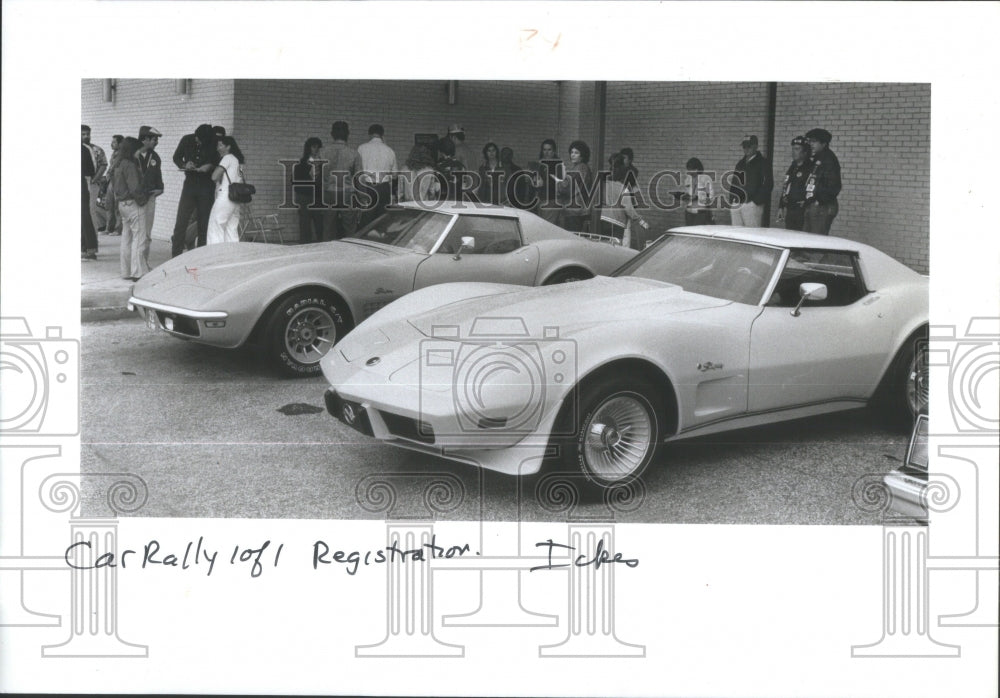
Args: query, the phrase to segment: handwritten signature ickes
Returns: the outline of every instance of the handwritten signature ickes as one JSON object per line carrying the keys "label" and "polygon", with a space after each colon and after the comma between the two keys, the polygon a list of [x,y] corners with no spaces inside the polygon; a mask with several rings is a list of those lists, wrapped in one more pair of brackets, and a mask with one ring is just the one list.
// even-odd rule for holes
{"label": "handwritten signature ickes", "polygon": [[[69,568],[81,570],[108,568],[119,568],[123,570],[170,569],[183,570],[196,569],[211,577],[217,563],[225,565],[226,557],[219,558],[222,549],[207,546],[203,535],[196,540],[189,540],[182,549],[167,550],[157,539],[151,539],[141,547],[101,553],[93,560],[93,544],[86,540],[73,543],[65,549],[64,560]],[[311,566],[314,571],[333,564],[354,577],[360,567],[390,563],[422,563],[441,558],[449,559],[469,555],[480,555],[479,551],[472,551],[469,544],[439,546],[436,535],[428,542],[412,549],[402,549],[394,542],[387,546],[368,550],[335,549],[325,540],[315,540],[311,546]],[[606,564],[623,564],[630,568],[638,567],[639,559],[625,557],[619,552],[613,554],[599,541],[592,556],[582,554],[571,556],[576,547],[554,542],[551,538],[534,546],[547,548],[547,564],[531,567],[530,571],[592,566],[597,569]],[[251,578],[258,578],[267,567],[278,568],[285,545],[266,540],[259,545],[233,545],[228,565],[248,567]],[[565,551],[567,556],[553,559],[556,550]]]}

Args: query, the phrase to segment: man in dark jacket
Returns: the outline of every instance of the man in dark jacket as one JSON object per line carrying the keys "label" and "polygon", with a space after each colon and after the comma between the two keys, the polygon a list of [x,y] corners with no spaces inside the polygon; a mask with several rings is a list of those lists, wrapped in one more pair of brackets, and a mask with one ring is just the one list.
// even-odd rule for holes
{"label": "man in dark jacket", "polygon": [[193,213],[197,216],[197,246],[206,245],[208,223],[215,196],[215,185],[211,178],[211,174],[219,160],[215,147],[213,128],[210,124],[201,124],[194,133],[182,137],[173,156],[173,161],[177,167],[185,172],[185,179],[178,205],[175,225],[171,241],[172,245],[172,256],[176,256],[195,246],[186,240],[186,232]]}
{"label": "man in dark jacket", "polygon": [[812,149],[812,169],[806,183],[806,200],[803,231],[824,235],[828,235],[833,221],[839,210],[837,198],[841,190],[841,174],[839,160],[829,148],[829,144],[832,139],[830,132],[823,129],[811,129],[805,136]]}
{"label": "man in dark jacket", "polygon": [[744,137],[741,144],[745,156],[735,165],[735,177],[730,188],[730,193],[736,206],[730,209],[732,224],[737,226],[760,227],[762,222],[764,207],[769,200],[773,185],[773,176],[770,164],[758,149],[758,138],[753,134]]}
{"label": "man in dark jacket", "polygon": [[97,237],[90,211],[90,192],[89,179],[95,176],[94,160],[91,151],[86,144],[82,144],[82,159],[81,220],[82,224],[81,233],[81,247],[83,259],[96,260],[98,247]]}
{"label": "man in dark jacket", "polygon": [[793,161],[786,172],[784,179],[777,218],[778,223],[785,222],[786,229],[801,231],[804,225],[804,211],[806,195],[806,183],[812,168],[809,145],[804,136],[797,136],[791,141]]}

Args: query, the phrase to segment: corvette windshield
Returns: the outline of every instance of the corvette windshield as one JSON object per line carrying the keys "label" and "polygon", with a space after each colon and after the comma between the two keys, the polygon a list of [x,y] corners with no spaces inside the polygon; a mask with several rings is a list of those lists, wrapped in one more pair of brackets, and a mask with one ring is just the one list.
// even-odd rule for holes
{"label": "corvette windshield", "polygon": [[634,276],[674,284],[688,291],[727,300],[750,304],[759,303],[780,259],[781,250],[741,242],[686,235],[667,235],[615,272],[614,276]]}
{"label": "corvette windshield", "polygon": [[349,238],[380,243],[424,253],[429,253],[451,221],[452,216],[438,212],[408,209],[397,209],[388,211],[361,230]]}

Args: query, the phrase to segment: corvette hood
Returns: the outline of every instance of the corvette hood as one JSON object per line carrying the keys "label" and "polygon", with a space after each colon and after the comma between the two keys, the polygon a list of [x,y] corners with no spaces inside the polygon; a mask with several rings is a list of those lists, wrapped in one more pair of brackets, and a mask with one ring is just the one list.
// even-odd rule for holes
{"label": "corvette hood", "polygon": [[[144,276],[135,286],[135,295],[140,298],[165,302],[182,303],[185,296],[202,297],[227,290],[272,271],[281,270],[287,272],[290,267],[318,264],[327,270],[339,268],[355,268],[359,265],[378,264],[397,259],[402,255],[419,257],[408,252],[381,246],[333,241],[324,243],[290,246],[250,243],[226,243],[202,247],[179,256],[161,265]],[[172,292],[170,297],[164,297],[164,292]],[[173,297],[175,290],[180,297]]]}
{"label": "corvette hood", "polygon": [[556,327],[561,337],[585,326],[612,321],[648,318],[654,313],[659,316],[727,305],[729,301],[687,292],[678,286],[635,277],[598,277],[586,281],[532,288],[514,287],[496,294],[458,301],[412,317],[409,323],[427,337],[456,338],[482,336],[543,336],[546,327]]}

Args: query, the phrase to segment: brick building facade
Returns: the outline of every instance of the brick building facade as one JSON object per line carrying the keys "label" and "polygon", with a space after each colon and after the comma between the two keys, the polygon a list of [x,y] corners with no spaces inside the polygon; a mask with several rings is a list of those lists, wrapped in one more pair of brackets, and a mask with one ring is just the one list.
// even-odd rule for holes
{"label": "brick building facade", "polygon": [[[162,130],[159,152],[169,161],[179,139],[201,123],[221,124],[236,137],[247,159],[247,178],[259,188],[254,202],[255,214],[278,212],[291,238],[297,232],[296,211],[281,210],[284,171],[278,161],[299,158],[304,140],[313,135],[328,141],[331,121],[346,120],[351,126],[351,145],[367,141],[367,125],[378,122],[386,128],[386,140],[403,162],[417,133],[444,133],[451,122],[463,124],[473,153],[489,140],[513,148],[518,164],[536,159],[541,139],[555,137],[564,157],[568,143],[577,137],[595,145],[594,83],[562,81],[459,81],[452,105],[445,81],[194,80],[189,95],[177,95],[174,80],[118,79],[114,102],[103,102],[101,79],[82,80],[82,121],[93,128],[93,141],[107,149],[113,134],[135,135],[143,123]],[[776,183],[771,212],[776,210],[779,183],[790,159],[790,139],[814,127],[824,127],[835,135],[831,147],[841,160],[844,186],[832,233],[870,243],[924,274],[929,270],[930,84],[777,83],[774,87],[774,171]],[[770,84],[762,82],[608,82],[606,95],[605,154],[629,145],[635,152],[642,185],[659,170],[683,170],[687,158],[698,157],[709,171],[724,173],[741,158],[740,141],[744,134],[757,134],[762,152],[769,152]],[[158,205],[154,238],[170,237],[183,176],[168,165],[164,173],[166,191]],[[683,223],[682,211],[650,210],[644,214],[655,232]],[[672,186],[662,183],[660,200]],[[728,215],[720,214],[718,222],[728,223]]]}

